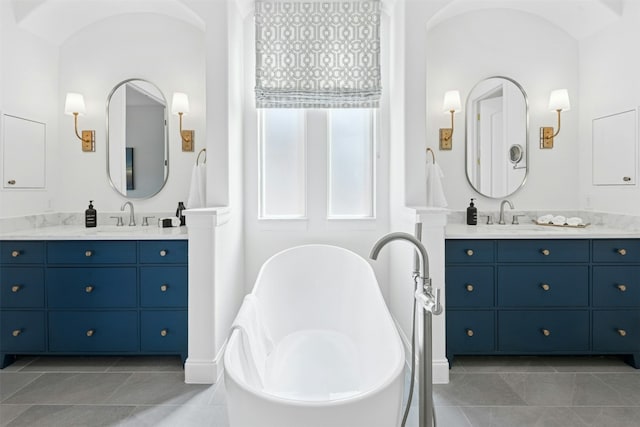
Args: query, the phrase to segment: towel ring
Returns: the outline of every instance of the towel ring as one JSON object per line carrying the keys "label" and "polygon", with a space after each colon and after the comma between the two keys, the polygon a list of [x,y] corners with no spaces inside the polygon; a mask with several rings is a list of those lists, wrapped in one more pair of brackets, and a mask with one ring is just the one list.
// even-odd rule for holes
{"label": "towel ring", "polygon": [[206,162],[206,148],[202,148],[198,154],[196,162],[196,167],[199,163],[200,157],[203,153],[204,155],[204,159],[203,164],[207,163]]}
{"label": "towel ring", "polygon": [[436,163],[435,156],[435,155],[434,151],[430,148],[426,148],[426,152],[428,153],[429,151],[431,154],[434,165]]}

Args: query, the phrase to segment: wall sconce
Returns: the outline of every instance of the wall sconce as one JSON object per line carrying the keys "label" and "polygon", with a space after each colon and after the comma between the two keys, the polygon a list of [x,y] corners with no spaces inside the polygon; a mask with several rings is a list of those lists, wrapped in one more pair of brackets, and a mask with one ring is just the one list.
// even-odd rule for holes
{"label": "wall sconce", "polygon": [[180,124],[180,132],[182,143],[182,151],[187,151],[194,152],[194,130],[182,130],[182,122],[183,114],[189,113],[189,103],[187,95],[184,93],[174,93],[172,101],[172,114],[179,116]]}
{"label": "wall sconce", "polygon": [[85,111],[85,104],[82,94],[74,93],[67,93],[65,103],[65,114],[74,116],[74,127],[76,136],[82,141],[82,152],[95,152],[95,130],[83,130],[81,136],[78,132],[78,115],[84,115]]}
{"label": "wall sconce", "polygon": [[451,128],[439,128],[439,146],[440,150],[452,150],[452,138],[454,127],[454,113],[461,111],[460,93],[456,89],[451,91],[447,91],[444,96],[443,111],[451,114]]}
{"label": "wall sconce", "polygon": [[561,112],[570,110],[570,103],[567,89],[559,89],[551,92],[549,100],[549,107],[550,111],[557,111],[557,130],[554,134],[554,127],[540,127],[540,149],[549,149],[553,148],[554,138],[559,134],[561,126]]}

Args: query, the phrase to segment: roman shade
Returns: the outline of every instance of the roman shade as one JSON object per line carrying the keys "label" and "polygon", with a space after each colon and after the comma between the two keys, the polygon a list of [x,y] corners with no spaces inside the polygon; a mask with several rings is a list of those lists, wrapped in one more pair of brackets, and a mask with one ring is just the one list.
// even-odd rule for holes
{"label": "roman shade", "polygon": [[255,17],[256,45],[256,108],[377,108],[381,94],[380,79],[380,0],[319,1],[315,0],[256,0]]}

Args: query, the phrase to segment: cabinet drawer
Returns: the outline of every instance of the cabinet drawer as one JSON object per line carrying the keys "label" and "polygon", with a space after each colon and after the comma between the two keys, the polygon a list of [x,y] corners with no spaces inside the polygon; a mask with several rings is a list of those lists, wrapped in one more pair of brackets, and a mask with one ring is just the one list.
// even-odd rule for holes
{"label": "cabinet drawer", "polygon": [[170,267],[141,267],[140,271],[141,291],[141,306],[146,307],[185,307],[188,305],[187,288],[187,266],[172,266]]}
{"label": "cabinet drawer", "polygon": [[0,270],[0,307],[5,308],[42,308],[44,305],[44,272],[43,268],[37,267],[28,268],[22,267],[2,267]]}
{"label": "cabinet drawer", "polygon": [[623,307],[640,306],[640,266],[593,266],[593,305],[597,307],[610,306]]}
{"label": "cabinet drawer", "polygon": [[589,240],[584,239],[580,240],[564,240],[533,239],[529,240],[499,240],[497,250],[498,262],[535,262],[539,263],[544,262],[589,262]]}
{"label": "cabinet drawer", "polygon": [[44,242],[38,241],[2,241],[0,244],[0,263],[7,264],[25,264],[44,263]]}
{"label": "cabinet drawer", "polygon": [[491,266],[481,266],[473,265],[471,266],[451,266],[446,269],[446,291],[447,305],[450,307],[491,307],[494,303],[494,268]]}
{"label": "cabinet drawer", "polygon": [[136,263],[136,241],[58,241],[47,243],[47,259],[49,263],[54,264],[115,264]]}
{"label": "cabinet drawer", "polygon": [[138,350],[138,324],[136,311],[58,311],[49,313],[49,350],[55,352],[129,352]]}
{"label": "cabinet drawer", "polygon": [[187,263],[187,250],[188,242],[184,240],[166,241],[161,241],[150,240],[148,241],[140,241],[140,263]]}
{"label": "cabinet drawer", "polygon": [[530,307],[587,306],[589,293],[588,266],[562,266],[558,265],[530,266],[507,266],[503,265],[498,267],[498,305],[509,307]]}
{"label": "cabinet drawer", "polygon": [[16,352],[41,352],[45,350],[45,339],[46,333],[45,316],[43,311],[11,311],[7,310],[0,313],[0,351],[7,353]]}
{"label": "cabinet drawer", "polygon": [[602,239],[602,240],[593,240],[593,262],[640,263],[640,239]]}
{"label": "cabinet drawer", "polygon": [[615,351],[626,352],[640,352],[640,310],[620,310],[616,311],[593,311],[593,343],[594,351],[615,352]]}
{"label": "cabinet drawer", "polygon": [[490,240],[484,240],[475,239],[471,240],[447,240],[445,246],[445,258],[447,263],[488,263],[494,261],[494,242]]}
{"label": "cabinet drawer", "polygon": [[52,308],[88,308],[121,307],[135,307],[137,302],[136,267],[87,267],[85,268],[49,268],[46,273],[47,283],[47,294],[48,306]]}
{"label": "cabinet drawer", "polygon": [[447,310],[446,326],[447,346],[447,354],[468,354],[490,352],[495,351],[495,332],[494,311]]}
{"label": "cabinet drawer", "polygon": [[498,347],[500,351],[507,352],[556,353],[571,351],[587,351],[589,347],[589,311],[499,311],[498,316],[499,333],[498,340]]}
{"label": "cabinet drawer", "polygon": [[179,311],[141,311],[141,352],[166,352],[187,353],[187,310],[181,310]]}

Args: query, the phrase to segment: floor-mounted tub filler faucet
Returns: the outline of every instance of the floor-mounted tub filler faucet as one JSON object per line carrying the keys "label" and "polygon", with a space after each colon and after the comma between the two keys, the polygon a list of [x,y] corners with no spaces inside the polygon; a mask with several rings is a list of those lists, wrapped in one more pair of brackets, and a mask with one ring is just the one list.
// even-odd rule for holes
{"label": "floor-mounted tub filler faucet", "polygon": [[422,347],[419,354],[421,362],[419,372],[419,427],[435,427],[436,423],[433,401],[432,348],[432,314],[438,315],[443,311],[440,302],[440,290],[432,287],[429,275],[429,267],[428,254],[425,247],[420,241],[422,228],[422,223],[417,223],[415,229],[416,237],[404,232],[393,232],[382,237],[374,245],[370,254],[370,258],[376,260],[380,251],[387,243],[397,240],[403,240],[412,244],[415,248],[414,269],[413,275],[416,291],[413,305],[412,350],[411,358],[412,362],[410,391],[401,426],[405,427],[411,404],[415,374],[415,356],[416,342],[415,337],[416,301],[421,303],[422,311],[423,332]]}
{"label": "floor-mounted tub filler faucet", "polygon": [[510,209],[514,210],[514,204],[513,206],[512,202],[507,199],[506,199],[501,202],[500,207],[499,219],[498,224],[503,225],[505,224],[504,214],[504,210],[505,204],[509,204]]}
{"label": "floor-mounted tub filler faucet", "polygon": [[131,201],[126,201],[121,207],[121,211],[125,211],[126,206],[130,206],[130,213],[129,226],[134,226],[136,225],[135,220],[134,207]]}

